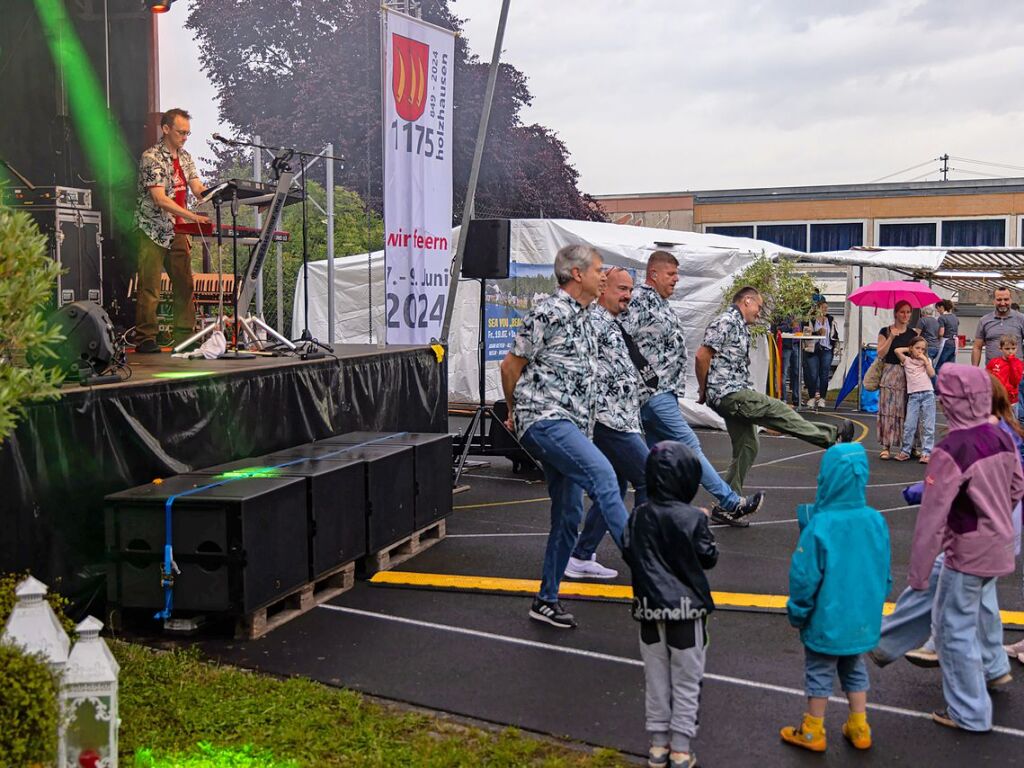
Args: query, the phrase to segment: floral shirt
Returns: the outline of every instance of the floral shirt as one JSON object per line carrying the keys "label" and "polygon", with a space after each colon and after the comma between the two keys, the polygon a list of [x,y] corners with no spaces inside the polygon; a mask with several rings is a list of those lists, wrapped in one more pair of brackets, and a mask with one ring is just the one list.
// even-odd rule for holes
{"label": "floral shirt", "polygon": [[[174,159],[162,141],[144,152],[140,160],[138,175],[138,201],[134,218],[136,226],[158,245],[168,248],[172,245],[174,234],[174,214],[159,208],[153,200],[149,188],[162,185],[169,198],[174,199]],[[198,175],[193,159],[183,148],[178,153],[178,159],[187,184]]]}
{"label": "floral shirt", "polygon": [[640,417],[641,393],[644,388],[636,368],[631,359],[619,325],[613,315],[605,307],[596,303],[590,311],[592,324],[596,333],[599,350],[597,363],[598,389],[596,400],[596,420],[609,429],[621,432],[642,433]]}
{"label": "floral shirt", "polygon": [[528,361],[515,387],[515,424],[520,437],[535,423],[542,420],[569,420],[589,436],[592,432],[596,387],[598,348],[590,312],[561,288],[556,293],[541,300],[525,315],[511,351]]}
{"label": "floral shirt", "polygon": [[[644,284],[634,294],[627,311],[621,315],[619,320],[634,340],[640,351],[659,376],[659,393],[673,393],[679,398],[685,397],[686,375],[688,358],[683,327],[679,316],[666,299],[661,297],[654,288]],[[648,391],[642,399],[646,400],[650,394],[656,394]]]}
{"label": "floral shirt", "polygon": [[753,389],[749,371],[750,331],[738,308],[734,305],[718,316],[707,328],[703,341],[703,345],[713,349],[716,353],[712,359],[706,382],[706,400],[713,406],[717,405],[724,396],[745,389]]}

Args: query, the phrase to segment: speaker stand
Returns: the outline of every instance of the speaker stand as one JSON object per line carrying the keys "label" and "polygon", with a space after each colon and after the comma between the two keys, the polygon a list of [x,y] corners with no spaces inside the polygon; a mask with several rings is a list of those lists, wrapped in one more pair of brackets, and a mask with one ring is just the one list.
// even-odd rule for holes
{"label": "speaker stand", "polygon": [[486,372],[485,368],[486,346],[486,278],[480,277],[478,342],[478,402],[469,424],[463,433],[460,454],[455,466],[453,476],[453,488],[458,487],[479,426],[479,446],[481,454],[487,455],[487,426],[488,420],[506,432],[517,445],[526,453],[518,438],[506,425],[504,420],[500,418],[486,401]]}

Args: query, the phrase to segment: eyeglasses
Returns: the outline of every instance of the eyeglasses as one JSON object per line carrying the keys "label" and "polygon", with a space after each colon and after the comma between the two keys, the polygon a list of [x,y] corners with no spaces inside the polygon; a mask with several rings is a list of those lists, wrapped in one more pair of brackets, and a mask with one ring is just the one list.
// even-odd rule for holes
{"label": "eyeglasses", "polygon": [[171,129],[180,136],[187,137],[191,135],[191,131],[189,130]]}

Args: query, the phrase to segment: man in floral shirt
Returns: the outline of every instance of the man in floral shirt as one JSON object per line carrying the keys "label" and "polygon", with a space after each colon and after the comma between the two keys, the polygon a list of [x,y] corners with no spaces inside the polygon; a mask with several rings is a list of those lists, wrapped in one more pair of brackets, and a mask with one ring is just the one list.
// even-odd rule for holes
{"label": "man in floral shirt", "polygon": [[161,351],[156,341],[161,272],[165,269],[171,281],[173,295],[175,340],[180,341],[192,334],[195,323],[191,266],[191,237],[175,233],[175,224],[187,221],[209,224],[209,218],[187,210],[187,197],[189,189],[197,198],[207,190],[199,178],[190,154],[183,149],[190,132],[190,114],[182,109],[170,109],[161,116],[162,141],[143,152],[139,166],[138,201],[135,213],[135,223],[139,231],[136,330],[136,352],[157,353]]}
{"label": "man in floral shirt", "polygon": [[[606,286],[598,301],[590,309],[591,321],[596,333],[598,346],[596,416],[593,443],[608,459],[615,471],[621,497],[624,501],[628,482],[634,487],[634,506],[646,501],[646,462],[649,450],[643,438],[640,416],[640,399],[643,386],[638,370],[630,356],[623,330],[615,319],[628,307],[632,295],[633,279],[623,267],[612,267],[606,271]],[[614,578],[618,572],[596,561],[596,549],[608,529],[596,505],[592,505],[586,516],[583,529],[565,569],[565,576],[571,578]]]}
{"label": "man in floral shirt", "polygon": [[635,341],[639,350],[657,373],[659,383],[655,392],[648,391],[641,413],[648,446],[667,440],[682,442],[697,454],[702,468],[701,484],[719,503],[712,509],[712,518],[717,522],[743,527],[749,524],[740,519],[757,511],[763,502],[763,492],[744,498],[730,488],[703,453],[697,436],[683,417],[677,399],[685,397],[685,384],[688,359],[682,322],[668,301],[678,281],[678,259],[667,251],[655,251],[649,258],[646,271],[646,283],[634,294],[627,311],[620,318],[623,327]]}
{"label": "man in floral shirt", "polygon": [[726,478],[736,492],[742,492],[744,480],[758,453],[757,425],[763,426],[806,441],[821,448],[827,448],[838,442],[850,442],[855,427],[851,421],[845,420],[838,426],[808,421],[779,400],[753,390],[749,369],[750,325],[757,323],[763,304],[761,294],[753,287],[744,287],[734,295],[732,305],[707,327],[703,343],[696,356],[696,372],[699,388],[699,403],[707,402],[725,421],[732,443],[732,459]]}
{"label": "man in floral shirt", "polygon": [[531,618],[559,628],[575,628],[575,618],[558,602],[559,584],[576,541],[583,508],[582,489],[587,491],[602,516],[619,548],[627,516],[611,464],[588,438],[593,429],[596,386],[597,341],[587,307],[602,293],[605,284],[601,256],[587,246],[565,246],[556,255],[554,269],[559,286],[555,294],[540,301],[526,314],[512,349],[501,363],[502,384],[511,417],[508,426],[516,431],[528,452],[543,465],[551,500],[551,528],[545,554],[540,591],[529,612]]}

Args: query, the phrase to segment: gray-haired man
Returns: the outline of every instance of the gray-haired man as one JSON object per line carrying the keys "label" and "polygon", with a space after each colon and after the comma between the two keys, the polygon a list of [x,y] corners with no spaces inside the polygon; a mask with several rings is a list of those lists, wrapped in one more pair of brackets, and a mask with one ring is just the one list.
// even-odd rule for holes
{"label": "gray-haired man", "polygon": [[515,429],[527,451],[542,463],[551,499],[551,527],[544,560],[540,592],[531,607],[529,617],[562,629],[576,627],[575,619],[558,601],[559,585],[577,538],[583,507],[582,490],[586,490],[604,519],[616,544],[621,548],[627,513],[621,498],[613,467],[588,438],[593,432],[597,372],[598,344],[587,307],[602,293],[606,280],[600,255],[586,246],[566,246],[557,252],[554,268],[559,287],[554,294],[539,301],[525,316],[513,347],[501,363],[502,384],[510,412],[509,427]]}

